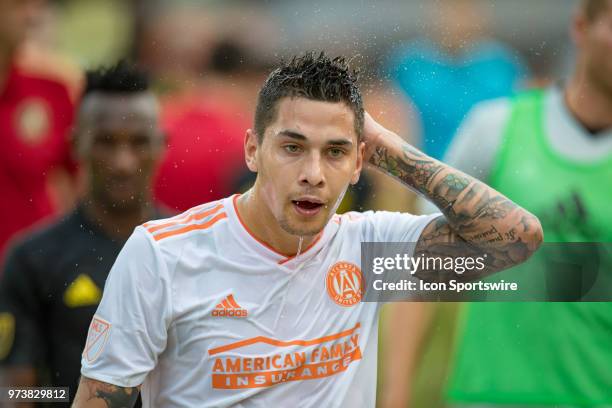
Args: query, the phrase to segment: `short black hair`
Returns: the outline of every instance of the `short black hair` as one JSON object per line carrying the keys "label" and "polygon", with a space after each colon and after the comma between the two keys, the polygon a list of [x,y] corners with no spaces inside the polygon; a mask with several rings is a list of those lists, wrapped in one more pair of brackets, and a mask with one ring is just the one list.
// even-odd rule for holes
{"label": "short black hair", "polygon": [[277,68],[268,76],[259,93],[255,114],[254,125],[259,144],[263,139],[265,129],[274,121],[276,114],[277,102],[284,97],[301,97],[317,101],[332,102],[345,102],[351,109],[355,116],[355,130],[359,140],[362,140],[364,117],[364,111],[362,97],[357,83],[359,74],[357,70],[351,69],[344,57],[329,58],[324,52],[317,53],[309,52],[300,56],[295,56],[290,60],[281,62],[281,66]]}
{"label": "short black hair", "polygon": [[610,4],[609,0],[584,0],[582,5],[585,13],[589,21],[596,21],[599,16],[605,11],[606,11]]}
{"label": "short black hair", "polygon": [[114,93],[135,93],[147,91],[150,87],[150,82],[147,73],[136,66],[124,60],[122,60],[112,66],[86,71],[86,86],[84,96],[93,92]]}

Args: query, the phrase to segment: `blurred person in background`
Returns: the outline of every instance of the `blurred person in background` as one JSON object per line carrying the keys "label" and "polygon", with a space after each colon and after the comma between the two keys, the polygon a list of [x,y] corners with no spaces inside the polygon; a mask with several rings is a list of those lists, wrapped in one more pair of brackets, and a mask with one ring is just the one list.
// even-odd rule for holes
{"label": "blurred person in background", "polygon": [[[483,0],[459,0],[449,1],[437,0],[427,4],[430,35],[426,38],[419,38],[395,50],[386,69],[392,81],[412,105],[416,122],[420,123],[420,144],[425,152],[433,157],[442,158],[459,125],[471,108],[480,101],[510,95],[526,78],[528,69],[515,50],[488,35],[491,17],[488,3]],[[422,398],[412,392],[412,384],[422,379],[419,389],[431,406],[443,403],[441,393],[446,375],[457,309],[453,304],[425,304],[395,303],[386,307],[383,336],[383,359],[381,403],[383,407],[405,406],[409,400],[418,401]],[[400,327],[390,323],[401,317],[410,319],[411,324]],[[421,210],[429,207],[423,198],[415,204]],[[427,362],[415,357],[418,351],[428,355]],[[425,362],[427,374],[421,377],[419,369]]]}
{"label": "blurred person in background", "polygon": [[[574,73],[565,84],[519,94],[515,97],[486,102],[474,108],[461,127],[447,154],[449,163],[489,184],[539,217],[542,222],[547,242],[612,242],[612,213],[609,208],[612,198],[612,58],[612,0],[582,0],[574,18],[571,31],[577,50]],[[466,304],[463,314],[453,371],[448,386],[448,400],[453,406],[470,407],[510,406],[515,407],[597,407],[612,406],[612,347],[612,303],[485,303]],[[396,340],[394,353],[408,355],[407,364],[414,359],[412,342]],[[420,338],[422,324],[408,335]],[[395,371],[407,384],[406,369]],[[395,378],[397,387],[401,387],[402,379]],[[610,258],[603,258],[604,265],[612,262]],[[406,406],[406,400],[394,406]],[[558,276],[560,269],[550,271]]]}
{"label": "blurred person in background", "polygon": [[151,179],[163,149],[163,136],[158,124],[158,105],[144,74],[125,63],[88,73],[87,87],[79,109],[74,146],[88,179],[87,193],[73,212],[60,221],[28,237],[10,253],[0,289],[0,368],[8,385],[32,386],[38,384],[70,387],[70,397],[74,397],[79,377],[80,361],[89,323],[101,298],[106,277],[120,250],[135,227],[146,220],[164,215],[152,204],[150,189]]}
{"label": "blurred person in background", "polygon": [[0,262],[2,262],[8,241],[17,233],[50,216],[69,209],[76,198],[76,165],[70,154],[69,133],[73,121],[75,100],[81,83],[81,73],[77,68],[37,47],[28,41],[28,37],[35,29],[46,5],[44,0],[0,0],[0,188],[2,195],[0,202]]}
{"label": "blurred person in background", "polygon": [[[247,172],[243,159],[242,130],[250,125],[251,119],[247,117],[247,105],[248,97],[238,98],[229,82],[231,76],[245,74],[250,70],[254,71],[259,68],[249,64],[247,51],[231,40],[224,40],[217,43],[203,77],[193,90],[165,98],[163,118],[164,129],[169,138],[167,152],[156,176],[154,192],[156,199],[175,210],[184,211],[202,202],[214,200],[228,195],[245,182],[244,177]],[[246,93],[243,89],[238,92]]]}
{"label": "blurred person in background", "polygon": [[452,1],[434,1],[428,3],[430,38],[420,38],[399,48],[393,53],[387,69],[391,78],[414,106],[420,119],[422,140],[421,145],[426,153],[438,159],[442,158],[458,126],[472,106],[482,100],[510,95],[515,88],[525,77],[527,69],[514,50],[497,40],[487,37],[487,27],[490,18],[486,3],[482,0],[456,0]]}
{"label": "blurred person in background", "polygon": [[167,151],[154,181],[154,196],[158,201],[175,210],[184,211],[201,203],[218,199],[232,193],[241,176],[247,172],[243,160],[243,129],[249,127],[251,122],[250,111],[255,103],[258,86],[264,74],[256,75],[262,70],[237,37],[227,34],[222,22],[228,26],[236,23],[228,21],[223,11],[213,11],[199,5],[162,6],[150,14],[144,24],[143,34],[139,44],[139,60],[151,69],[158,81],[156,85],[161,95],[162,107],[162,125],[168,137]]}

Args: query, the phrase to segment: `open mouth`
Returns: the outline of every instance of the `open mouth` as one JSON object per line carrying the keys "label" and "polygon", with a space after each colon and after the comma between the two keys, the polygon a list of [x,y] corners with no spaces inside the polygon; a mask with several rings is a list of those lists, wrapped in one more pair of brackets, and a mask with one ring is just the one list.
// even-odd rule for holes
{"label": "open mouth", "polygon": [[323,206],[323,204],[318,202],[311,201],[305,200],[292,200],[293,205],[297,212],[303,215],[310,216],[316,215],[320,210]]}

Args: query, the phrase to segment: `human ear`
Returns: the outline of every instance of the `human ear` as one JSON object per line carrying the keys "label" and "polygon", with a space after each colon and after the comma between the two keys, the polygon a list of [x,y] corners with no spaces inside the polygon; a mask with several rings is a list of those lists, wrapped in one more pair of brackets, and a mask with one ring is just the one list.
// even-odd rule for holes
{"label": "human ear", "polygon": [[354,185],[359,181],[361,170],[362,172],[363,165],[363,161],[365,153],[365,144],[364,142],[360,142],[358,147],[357,158],[357,164],[352,176],[351,180],[351,184]]}
{"label": "human ear", "polygon": [[256,173],[258,171],[257,164],[257,151],[259,147],[257,136],[254,130],[248,129],[246,133],[244,143],[245,161],[249,170]]}

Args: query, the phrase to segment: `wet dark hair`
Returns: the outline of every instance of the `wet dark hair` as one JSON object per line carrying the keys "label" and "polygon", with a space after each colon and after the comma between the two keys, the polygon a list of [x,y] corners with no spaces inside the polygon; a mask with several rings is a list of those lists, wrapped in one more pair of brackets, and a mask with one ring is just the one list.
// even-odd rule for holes
{"label": "wet dark hair", "polygon": [[605,11],[610,7],[610,0],[583,0],[583,9],[587,17],[590,21],[594,21]]}
{"label": "wet dark hair", "polygon": [[254,125],[259,144],[261,143],[266,129],[275,119],[278,101],[285,97],[301,97],[317,101],[332,102],[345,102],[355,115],[355,130],[359,140],[362,140],[364,117],[364,111],[361,93],[357,84],[358,78],[358,71],[350,69],[344,57],[329,58],[323,51],[317,54],[312,51],[300,56],[294,56],[289,62],[284,62],[269,75],[259,93],[255,114]]}
{"label": "wet dark hair", "polygon": [[145,72],[134,65],[122,60],[117,63],[113,66],[103,67],[93,70],[87,71],[86,76],[86,86],[83,96],[94,92],[113,93],[132,93],[143,92],[149,90],[150,84],[148,76]]}

